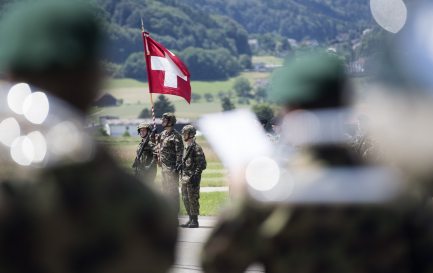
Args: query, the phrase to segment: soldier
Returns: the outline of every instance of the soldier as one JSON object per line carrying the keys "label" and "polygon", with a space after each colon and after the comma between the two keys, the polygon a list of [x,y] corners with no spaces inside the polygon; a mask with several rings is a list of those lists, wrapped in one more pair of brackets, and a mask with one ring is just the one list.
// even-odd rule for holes
{"label": "soldier", "polygon": [[136,157],[133,166],[136,176],[139,177],[147,183],[153,183],[155,179],[157,171],[157,160],[156,149],[154,141],[152,134],[152,125],[144,123],[140,123],[137,127],[138,133],[142,139],[138,147],[136,153]]}
{"label": "soldier", "polygon": [[172,113],[164,113],[162,116],[162,125],[164,129],[160,134],[159,159],[159,163],[161,167],[162,175],[162,190],[169,197],[173,204],[176,211],[179,212],[179,204],[180,200],[179,195],[179,171],[182,163],[183,147],[182,136],[173,128],[176,123],[176,116]]}
{"label": "soldier", "polygon": [[[347,106],[346,78],[343,64],[335,57],[325,54],[302,56],[274,74],[270,97],[282,103],[287,116],[292,119],[303,117],[294,124],[306,124],[302,130],[308,127],[305,121],[311,121],[315,129],[302,131],[304,137],[299,140],[298,151],[289,162],[290,177],[296,177],[301,180],[295,185],[292,193],[286,195],[287,200],[297,200],[290,203],[260,203],[248,196],[234,209],[223,216],[210,236],[204,247],[202,259],[202,264],[205,272],[210,273],[222,272],[226,273],[243,272],[253,263],[261,263],[267,272],[432,272],[431,255],[433,248],[431,215],[422,209],[422,204],[416,199],[405,195],[404,191],[395,191],[404,196],[380,199],[375,202],[352,200],[361,196],[368,197],[380,190],[382,180],[374,181],[378,188],[371,188],[363,192],[358,190],[347,200],[345,196],[369,181],[363,181],[362,176],[354,175],[366,170],[361,161],[345,142],[337,141],[344,139],[344,129],[339,135],[326,131],[336,125],[336,119],[321,119],[320,113],[328,115],[330,110],[336,111]],[[287,133],[283,127],[282,141],[286,141]],[[341,170],[352,175],[339,176]],[[351,191],[342,190],[351,184]],[[307,187],[303,195],[298,193]],[[332,198],[345,201],[335,202]],[[282,191],[287,191],[283,183]],[[318,187],[308,188],[310,184]]]}
{"label": "soldier", "polygon": [[[53,147],[55,152],[47,163],[34,170],[33,182],[26,185],[27,190],[14,190],[8,185],[19,185],[18,181],[5,182],[0,188],[1,201],[0,212],[0,267],[2,272],[56,272],[60,273],[97,272],[167,272],[174,261],[177,226],[175,214],[169,207],[164,199],[150,188],[125,172],[102,147],[85,145],[78,136],[85,134],[69,120],[59,120],[65,108],[72,108],[81,121],[99,92],[102,76],[99,57],[102,52],[102,31],[95,11],[86,2],[63,0],[37,0],[14,4],[4,13],[0,23],[0,63],[1,69],[10,81],[30,83],[49,96],[49,116],[54,118],[34,125],[39,136],[48,130],[58,136],[52,141],[46,141],[47,147]],[[52,128],[45,128],[53,121]],[[56,106],[53,101],[62,101]],[[49,138],[49,134],[41,136]]]}
{"label": "soldier", "polygon": [[206,168],[207,162],[201,146],[195,142],[196,129],[191,125],[185,125],[182,130],[182,134],[185,145],[184,153],[182,163],[182,168],[180,177],[182,197],[185,207],[189,217],[189,221],[182,225],[180,227],[197,228],[199,227],[198,219],[200,204],[199,205],[200,192],[200,184],[202,171]]}

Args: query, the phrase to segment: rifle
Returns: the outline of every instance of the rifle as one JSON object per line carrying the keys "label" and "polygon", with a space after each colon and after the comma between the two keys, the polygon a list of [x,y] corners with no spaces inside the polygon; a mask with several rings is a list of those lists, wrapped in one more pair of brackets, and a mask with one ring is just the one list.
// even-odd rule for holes
{"label": "rifle", "polygon": [[180,173],[182,172],[185,165],[186,160],[190,154],[194,145],[196,144],[194,143],[192,143],[191,146],[189,146],[187,151],[185,155],[182,160],[181,164],[177,166],[176,167],[176,171],[180,172]]}
{"label": "rifle", "polygon": [[154,133],[154,131],[152,131],[151,134],[148,135],[140,149],[135,158],[133,163],[132,168],[134,169],[136,176],[138,173],[139,166],[140,160],[140,159],[144,151],[144,149],[147,145],[152,137]]}

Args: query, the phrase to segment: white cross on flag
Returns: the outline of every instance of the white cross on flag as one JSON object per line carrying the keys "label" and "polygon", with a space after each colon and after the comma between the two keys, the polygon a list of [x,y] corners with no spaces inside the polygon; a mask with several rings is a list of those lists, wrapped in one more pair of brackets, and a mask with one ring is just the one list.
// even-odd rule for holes
{"label": "white cross on flag", "polygon": [[189,103],[191,98],[190,74],[185,64],[175,55],[160,44],[151,38],[147,32],[143,32],[143,36],[146,54],[145,55],[148,75],[149,87],[149,93],[157,93],[181,96]]}

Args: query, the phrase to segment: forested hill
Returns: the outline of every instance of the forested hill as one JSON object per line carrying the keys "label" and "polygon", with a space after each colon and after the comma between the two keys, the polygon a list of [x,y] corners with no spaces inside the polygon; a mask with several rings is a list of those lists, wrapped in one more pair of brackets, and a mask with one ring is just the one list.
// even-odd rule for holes
{"label": "forested hill", "polygon": [[[140,30],[142,17],[145,28],[154,38],[179,55],[186,62],[194,80],[218,80],[236,76],[244,69],[251,68],[251,50],[247,39],[257,36],[261,53],[285,55],[290,48],[286,38],[301,40],[307,38],[314,39],[325,43],[334,40],[338,34],[346,34],[346,41],[360,36],[362,30],[372,24],[367,0],[88,0],[99,8],[100,16],[104,21],[109,38],[109,48],[106,55],[107,70],[114,77],[128,77],[145,80],[146,74],[143,56],[143,45]],[[0,0],[0,14],[5,11],[4,4],[21,0]]]}
{"label": "forested hill", "polygon": [[361,31],[373,23],[370,13],[368,0],[208,0],[204,1],[190,0],[177,0],[177,2],[187,3],[192,6],[208,13],[217,14],[223,14],[235,20],[239,23],[251,34],[277,33],[285,37],[293,38],[300,40],[306,38],[315,39],[321,41],[331,40],[341,33],[352,33],[355,37]]}
{"label": "forested hill", "polygon": [[[168,0],[161,1],[147,0],[92,0],[106,12],[106,17],[111,24],[110,33],[112,39],[119,41],[118,46],[122,47],[126,46],[125,40],[140,38],[139,30],[142,17],[146,30],[150,32],[153,37],[169,48],[176,51],[180,51],[190,47],[195,47],[207,49],[212,49],[225,48],[236,57],[242,54],[251,54],[248,44],[248,35],[244,28],[234,21],[227,17],[210,15],[195,8]],[[125,52],[138,51],[142,51],[142,43],[134,43],[135,48],[125,48]],[[120,56],[113,56],[115,61],[123,59],[122,52],[118,52]]]}

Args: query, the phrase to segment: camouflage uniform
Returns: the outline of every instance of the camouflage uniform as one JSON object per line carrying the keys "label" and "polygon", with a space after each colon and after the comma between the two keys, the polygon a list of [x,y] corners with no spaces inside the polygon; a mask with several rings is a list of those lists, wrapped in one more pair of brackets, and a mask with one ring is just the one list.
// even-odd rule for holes
{"label": "camouflage uniform", "polygon": [[[192,220],[196,221],[198,226],[197,216],[199,215],[199,210],[200,206],[199,202],[200,194],[200,188],[201,174],[204,169],[206,169],[206,159],[202,149],[200,145],[195,142],[195,140],[192,140],[191,144],[185,147],[184,152],[183,161],[183,165],[180,177],[182,197],[186,210],[190,218],[188,225],[189,228]],[[195,137],[195,128],[190,125],[186,125],[182,131],[182,135],[185,132],[189,132],[189,135],[193,134]]]}
{"label": "camouflage uniform", "polygon": [[[159,148],[162,177],[162,189],[165,194],[169,197],[175,207],[176,211],[179,211],[179,204],[180,200],[179,195],[179,172],[175,169],[181,165],[182,160],[183,148],[183,143],[181,135],[174,129],[170,130],[172,131],[164,130],[160,135],[160,146]],[[172,120],[172,127],[175,123],[175,118],[173,114],[169,115],[170,118],[174,117],[174,123]]]}
{"label": "camouflage uniform", "polygon": [[[145,123],[146,127],[142,123],[138,127],[138,131],[143,128],[147,128],[148,134],[145,139],[142,139],[136,151],[136,162],[134,162],[135,173],[139,178],[147,183],[153,183],[155,179],[157,171],[157,161],[156,148],[157,148],[155,143],[152,139],[151,132],[152,129],[150,125],[146,124]],[[146,139],[149,138],[149,140]]]}
{"label": "camouflage uniform", "polygon": [[118,167],[108,154],[101,149],[91,162],[58,167],[46,170],[37,178],[38,182],[29,186],[26,191],[21,190],[16,193],[9,191],[2,191],[2,193],[9,196],[9,207],[0,219],[0,231],[2,239],[0,245],[2,255],[0,267],[3,272],[77,272],[167,272],[174,262],[174,253],[177,234],[177,224],[175,214],[169,207],[166,201],[140,182],[127,174]]}
{"label": "camouflage uniform", "polygon": [[[281,203],[260,203],[247,197],[238,206],[223,217],[213,231],[204,247],[202,261],[204,272],[211,273],[222,272],[227,273],[244,272],[248,266],[254,263],[262,263],[267,273],[294,272],[433,272],[431,257],[433,249],[433,219],[431,213],[418,198],[405,193],[395,199],[374,203],[347,203],[337,204],[332,202],[287,204]],[[286,67],[275,72],[269,98],[283,103],[289,111],[293,106],[306,111],[345,107],[345,75],[342,63],[330,55],[315,55],[299,57]],[[324,143],[304,143],[288,161],[290,170],[342,170],[354,170],[362,166],[362,160],[351,150],[342,143]],[[321,176],[311,173],[318,182],[322,181]]]}
{"label": "camouflage uniform", "polygon": [[[432,272],[433,268],[430,257],[433,250],[433,241],[431,212],[426,211],[421,203],[409,199],[399,204],[391,203],[379,205],[305,205],[263,204],[249,199],[239,204],[229,212],[222,216],[205,245],[202,256],[202,263],[205,273],[228,273],[243,272],[254,263],[261,263],[268,273],[297,272]],[[341,166],[341,158],[351,158],[349,152],[331,148],[326,152],[333,152],[335,158],[331,159],[327,156],[320,156],[318,150],[312,149],[304,157],[315,157],[316,164],[337,167]]]}
{"label": "camouflage uniform", "polygon": [[[98,83],[102,80],[98,58],[101,52],[102,34],[95,11],[83,1],[53,0],[38,0],[14,4],[4,13],[0,23],[0,36],[4,38],[0,46],[0,66],[12,81],[26,82],[49,94],[49,117],[40,125],[31,125],[48,139],[48,132],[63,122],[68,122],[68,131],[79,143],[71,144],[63,140],[64,161],[59,161],[59,155],[45,158],[51,161],[31,169],[36,173],[32,177],[33,183],[20,184],[18,180],[10,180],[0,184],[0,272],[29,273],[47,272],[66,273],[167,272],[174,261],[175,246],[177,235],[176,214],[170,209],[164,198],[123,170],[103,148],[83,142],[79,137],[85,129],[78,129],[72,121],[62,118],[67,105],[76,116],[73,121],[84,121],[84,112],[88,110],[98,92]],[[74,146],[78,149],[86,150],[88,157],[77,156],[74,150],[67,149]],[[64,101],[56,106],[50,96]],[[22,129],[30,125],[21,117]],[[51,142],[47,141],[47,147],[56,146]],[[65,140],[70,135],[64,134]]]}

